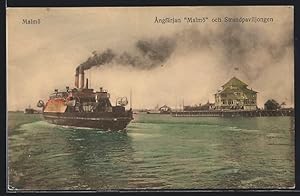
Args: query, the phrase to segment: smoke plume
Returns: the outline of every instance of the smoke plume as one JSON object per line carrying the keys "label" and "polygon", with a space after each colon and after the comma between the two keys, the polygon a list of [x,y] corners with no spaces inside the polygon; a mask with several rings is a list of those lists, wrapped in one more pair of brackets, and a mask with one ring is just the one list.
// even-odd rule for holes
{"label": "smoke plume", "polygon": [[79,74],[80,70],[84,71],[89,69],[93,67],[98,67],[112,63],[120,65],[132,67],[136,69],[149,70],[161,65],[162,63],[166,62],[171,55],[175,49],[176,45],[176,41],[169,37],[160,37],[157,39],[151,39],[139,40],[134,44],[135,54],[129,53],[128,51],[124,51],[120,53],[116,52],[111,49],[107,49],[102,52],[98,52],[94,51],[93,56],[89,57],[86,61],[78,66],[76,70],[76,74]]}
{"label": "smoke plume", "polygon": [[[223,71],[230,72],[235,69],[239,69],[244,73],[247,80],[254,80],[260,77],[260,74],[275,62],[277,62],[285,56],[288,48],[291,48],[293,42],[291,33],[292,29],[287,29],[282,34],[286,36],[280,38],[280,40],[267,37],[259,28],[248,28],[239,24],[228,24],[213,31],[210,29],[204,31],[194,28],[185,29],[172,35],[151,39],[142,39],[133,44],[134,48],[134,52],[124,51],[114,51],[110,48],[100,52],[95,51],[91,53],[94,55],[90,57],[84,62],[77,67],[76,72],[78,74],[80,68],[87,70],[93,67],[100,67],[115,64],[130,67],[139,70],[150,70],[160,66],[168,61],[174,52],[178,55],[184,55],[188,53],[210,51],[213,56],[215,54],[219,61]],[[255,59],[259,57],[263,54],[265,58],[261,59]]]}

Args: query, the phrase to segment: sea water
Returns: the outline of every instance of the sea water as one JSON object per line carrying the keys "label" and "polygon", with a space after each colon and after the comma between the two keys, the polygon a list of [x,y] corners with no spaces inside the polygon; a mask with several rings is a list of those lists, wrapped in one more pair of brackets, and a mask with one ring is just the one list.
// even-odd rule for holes
{"label": "sea water", "polygon": [[173,117],[169,115],[149,114],[136,114],[133,121],[128,125],[126,132],[105,132],[101,130],[76,128],[49,124],[36,115],[28,115],[20,113],[8,113],[8,183],[11,190],[97,190],[120,189],[266,189],[293,188],[295,177],[294,117],[265,117],[241,118],[197,117]]}

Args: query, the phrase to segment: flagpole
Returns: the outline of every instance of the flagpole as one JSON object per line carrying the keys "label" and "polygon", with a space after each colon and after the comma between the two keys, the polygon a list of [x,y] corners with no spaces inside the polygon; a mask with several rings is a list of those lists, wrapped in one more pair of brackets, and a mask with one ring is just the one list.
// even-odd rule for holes
{"label": "flagpole", "polygon": [[239,70],[239,68],[238,67],[234,67],[235,74],[234,74],[237,78],[237,74]]}

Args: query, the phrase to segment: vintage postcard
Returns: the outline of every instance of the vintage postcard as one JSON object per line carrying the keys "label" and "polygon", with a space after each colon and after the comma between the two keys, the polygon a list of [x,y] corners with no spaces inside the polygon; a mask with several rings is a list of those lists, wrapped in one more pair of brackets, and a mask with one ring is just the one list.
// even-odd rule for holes
{"label": "vintage postcard", "polygon": [[7,8],[7,105],[8,111],[7,142],[8,162],[7,175],[8,191],[114,190],[181,189],[295,189],[294,70],[294,6],[185,6],[176,7],[166,6],[162,7],[99,7],[63,8]]}

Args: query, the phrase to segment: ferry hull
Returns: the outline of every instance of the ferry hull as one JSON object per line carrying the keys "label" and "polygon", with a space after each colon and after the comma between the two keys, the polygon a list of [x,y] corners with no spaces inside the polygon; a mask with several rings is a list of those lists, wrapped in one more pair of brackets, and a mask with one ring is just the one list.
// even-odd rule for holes
{"label": "ferry hull", "polygon": [[88,115],[60,114],[45,114],[44,112],[43,116],[46,121],[53,124],[68,126],[81,127],[93,128],[105,130],[105,131],[110,130],[115,131],[124,130],[133,118],[130,116],[121,116],[115,117],[113,116],[107,117],[99,115]]}

